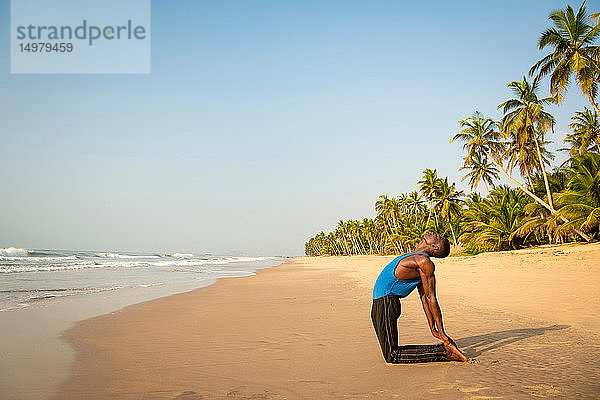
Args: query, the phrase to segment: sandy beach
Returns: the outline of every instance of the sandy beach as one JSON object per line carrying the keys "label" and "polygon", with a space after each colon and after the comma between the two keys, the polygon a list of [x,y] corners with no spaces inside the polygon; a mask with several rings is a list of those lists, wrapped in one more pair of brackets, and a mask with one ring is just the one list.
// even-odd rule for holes
{"label": "sandy beach", "polygon": [[[413,365],[388,365],[384,362],[370,321],[371,289],[378,272],[392,257],[371,256],[298,258],[282,266],[258,271],[256,276],[221,279],[212,286],[134,305],[78,323],[64,334],[64,338],[78,352],[69,377],[62,385],[56,399],[384,399],[591,398],[600,396],[599,332],[600,324],[600,244],[551,247],[437,260],[438,295],[447,332],[476,364],[463,364],[451,362]],[[403,314],[399,322],[400,344],[427,344],[437,342],[430,336],[418,297],[413,294],[402,301]]]}

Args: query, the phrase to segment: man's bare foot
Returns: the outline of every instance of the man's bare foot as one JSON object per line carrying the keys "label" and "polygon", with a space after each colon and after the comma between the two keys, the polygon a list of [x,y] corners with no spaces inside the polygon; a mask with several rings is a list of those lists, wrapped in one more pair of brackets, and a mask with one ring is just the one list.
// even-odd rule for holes
{"label": "man's bare foot", "polygon": [[457,347],[450,343],[446,344],[444,344],[445,350],[446,348],[447,357],[450,361],[451,360],[463,362],[468,362],[469,360]]}

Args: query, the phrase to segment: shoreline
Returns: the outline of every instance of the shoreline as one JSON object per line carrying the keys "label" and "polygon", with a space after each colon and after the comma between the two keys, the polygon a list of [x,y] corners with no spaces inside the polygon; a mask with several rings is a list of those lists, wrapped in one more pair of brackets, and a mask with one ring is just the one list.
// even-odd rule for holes
{"label": "shoreline", "polygon": [[[19,400],[46,399],[56,395],[61,382],[68,378],[71,366],[77,355],[76,350],[63,339],[63,333],[81,321],[115,312],[133,305],[199,289],[215,284],[220,277],[184,282],[176,282],[146,287],[138,287],[74,296],[67,296],[42,301],[29,307],[17,308],[0,312],[0,336],[3,340],[0,344],[0,367],[4,372],[0,378],[0,391],[3,399]],[[266,266],[252,267],[252,274],[261,269],[279,266],[286,259],[282,259],[279,264]],[[245,272],[234,277],[252,276]]]}
{"label": "shoreline", "polygon": [[[55,398],[174,399],[240,398],[271,399],[315,398],[395,398],[413,392],[414,398],[529,397],[562,397],[595,398],[600,391],[600,369],[595,361],[600,354],[597,339],[599,295],[593,287],[599,280],[600,244],[503,254],[485,253],[476,256],[438,260],[438,292],[446,329],[468,356],[478,358],[478,364],[441,363],[391,366],[384,363],[369,318],[371,284],[379,271],[392,256],[300,257],[273,268],[257,270],[255,275],[241,279],[220,279],[210,286],[129,306],[115,312],[80,322],[63,334],[79,354]],[[400,342],[418,344],[436,343],[429,333],[416,296],[403,299],[403,314],[400,320]]]}

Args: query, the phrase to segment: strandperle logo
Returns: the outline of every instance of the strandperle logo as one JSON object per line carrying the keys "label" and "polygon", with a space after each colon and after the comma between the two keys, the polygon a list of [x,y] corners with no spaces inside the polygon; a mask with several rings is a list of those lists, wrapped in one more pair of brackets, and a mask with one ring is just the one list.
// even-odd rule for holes
{"label": "strandperle logo", "polygon": [[11,73],[27,74],[32,73],[95,73],[150,73],[151,33],[151,19],[150,0],[11,0],[11,25],[10,29],[11,55]]}
{"label": "strandperle logo", "polygon": [[81,25],[74,27],[66,25],[67,26],[42,25],[42,26],[30,24],[26,26],[23,25],[16,27],[16,38],[19,40],[36,40],[40,41],[49,40],[71,40],[75,39],[82,40],[86,40],[90,47],[95,41],[101,39],[110,40],[133,39],[142,40],[146,39],[146,27],[139,25],[134,25],[131,19],[124,25],[106,25],[104,26],[90,25],[85,18]]}

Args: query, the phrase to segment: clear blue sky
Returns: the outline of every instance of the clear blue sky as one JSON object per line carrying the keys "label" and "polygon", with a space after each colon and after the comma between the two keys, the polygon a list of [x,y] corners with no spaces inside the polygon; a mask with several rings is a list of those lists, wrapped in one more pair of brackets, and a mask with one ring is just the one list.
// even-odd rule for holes
{"label": "clear blue sky", "polygon": [[[536,40],[548,24],[550,10],[567,6],[565,1],[448,2],[444,1],[175,1],[152,1],[152,73],[147,75],[10,75],[9,70],[9,0],[0,0],[0,183],[0,247],[95,249],[151,251],[242,251],[252,254],[302,254],[304,241],[318,231],[332,229],[338,219],[372,217],[374,201],[381,194],[395,195],[414,190],[424,168],[437,168],[439,174],[460,182],[461,148],[448,140],[458,129],[457,121],[477,110],[498,119],[497,105],[511,95],[506,83],[520,79],[544,53],[537,51]],[[552,140],[561,141],[568,129],[569,117],[588,103],[573,87],[560,107],[550,108],[558,123]],[[600,12],[599,1],[587,1],[589,11]]]}

